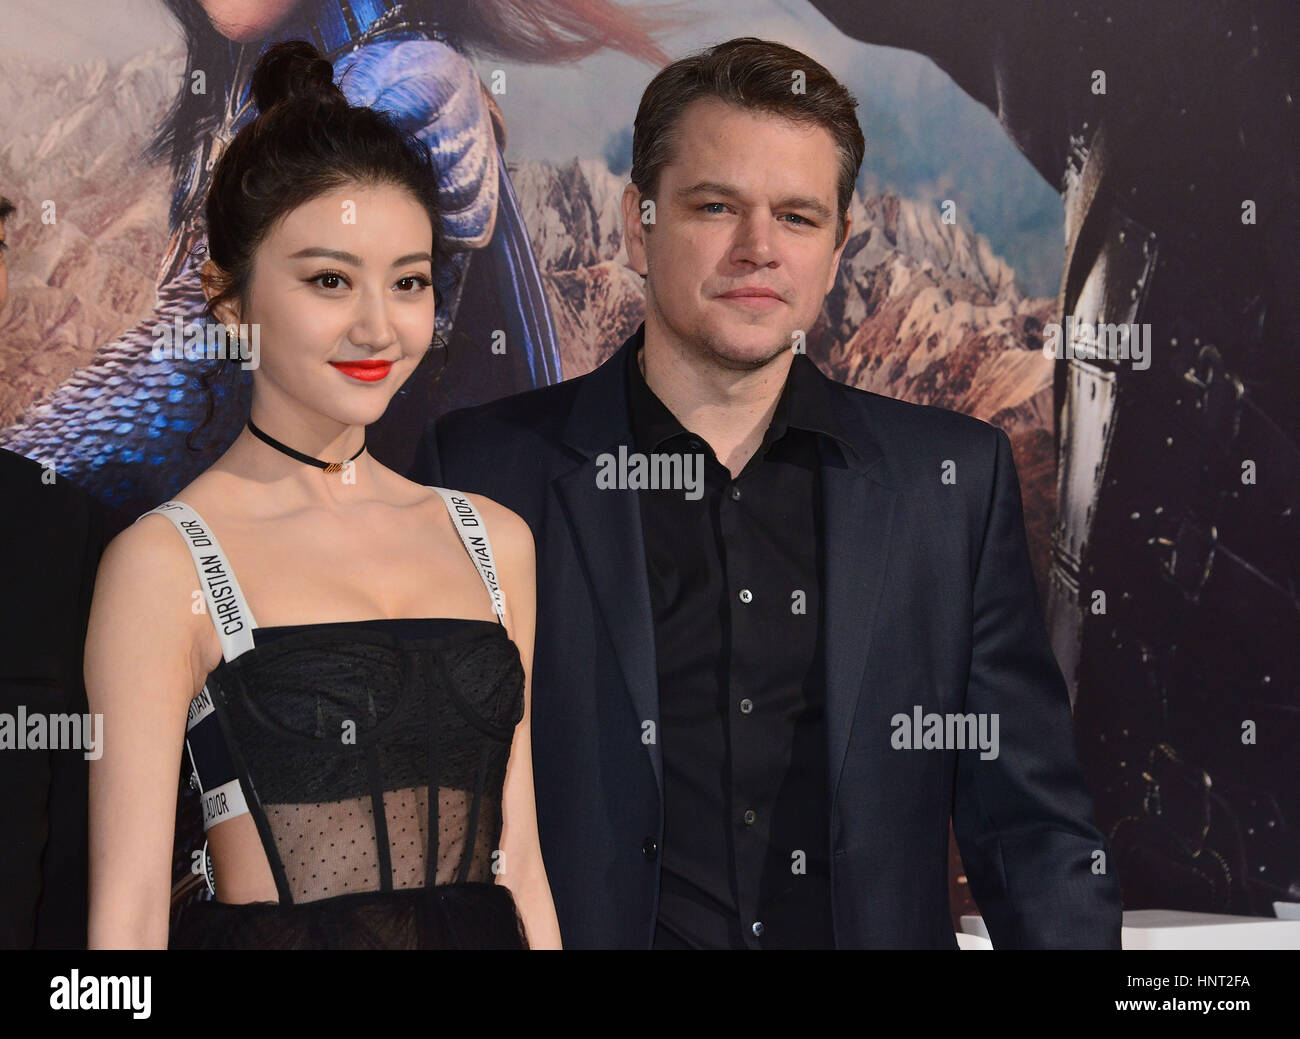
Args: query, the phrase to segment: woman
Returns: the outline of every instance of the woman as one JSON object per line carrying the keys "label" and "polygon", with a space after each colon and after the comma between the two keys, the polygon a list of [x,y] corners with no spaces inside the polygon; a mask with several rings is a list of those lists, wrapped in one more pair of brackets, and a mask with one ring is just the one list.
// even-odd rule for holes
{"label": "woman", "polygon": [[332,81],[332,66],[310,44],[292,40],[267,50],[253,77],[259,114],[220,156],[206,203],[209,251],[202,275],[210,315],[224,325],[258,330],[249,426],[210,468],[111,542],[99,570],[87,636],[86,677],[91,710],[104,714],[103,753],[90,775],[90,947],[166,946],[176,784],[183,747],[202,796],[216,899],[195,904],[172,945],[214,947],[559,947],[559,934],[537,838],[529,740],[529,704],[535,596],[532,538],[524,521],[489,499],[414,485],[366,455],[363,438],[430,346],[435,318],[434,266],[441,246],[436,175],[427,149],[381,113],[351,106]]}

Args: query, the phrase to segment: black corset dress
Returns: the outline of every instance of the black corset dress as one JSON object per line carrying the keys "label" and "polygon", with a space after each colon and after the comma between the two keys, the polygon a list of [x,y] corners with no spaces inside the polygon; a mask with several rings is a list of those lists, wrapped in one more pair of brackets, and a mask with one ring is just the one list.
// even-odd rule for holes
{"label": "black corset dress", "polygon": [[224,658],[191,706],[186,745],[201,792],[205,829],[248,811],[255,823],[276,884],[278,901],[236,905],[208,899],[188,905],[173,925],[171,948],[527,948],[524,930],[509,889],[495,882],[504,867],[500,845],[503,785],[513,732],[523,713],[524,670],[518,651],[501,621],[503,606],[481,524],[470,552],[492,594],[498,621],[451,618],[397,619],[257,628],[213,535],[190,507],[171,501],[160,508],[188,538],[223,645]]}

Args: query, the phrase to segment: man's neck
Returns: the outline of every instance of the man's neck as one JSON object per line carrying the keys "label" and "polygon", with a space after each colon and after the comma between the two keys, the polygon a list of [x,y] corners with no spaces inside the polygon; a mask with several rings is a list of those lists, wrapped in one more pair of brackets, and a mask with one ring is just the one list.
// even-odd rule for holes
{"label": "man's neck", "polygon": [[761,368],[742,371],[723,368],[680,346],[669,337],[653,336],[647,323],[645,344],[635,357],[648,386],[685,428],[706,440],[716,456],[735,478],[761,443],[778,403],[794,354],[783,354]]}

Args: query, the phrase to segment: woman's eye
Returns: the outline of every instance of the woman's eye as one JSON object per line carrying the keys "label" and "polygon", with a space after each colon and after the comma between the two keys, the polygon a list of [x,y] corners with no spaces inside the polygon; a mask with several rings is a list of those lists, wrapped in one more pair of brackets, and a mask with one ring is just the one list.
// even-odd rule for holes
{"label": "woman's eye", "polygon": [[323,284],[327,279],[336,282],[342,281],[346,282],[344,276],[336,272],[324,272],[310,279],[310,283],[322,283],[321,287],[327,289],[333,289],[339,287],[337,284]]}
{"label": "woman's eye", "polygon": [[409,288],[402,291],[412,294],[430,286],[431,282],[427,279],[421,276],[417,276],[413,275],[404,277],[397,283],[399,286],[405,283],[415,283]]}

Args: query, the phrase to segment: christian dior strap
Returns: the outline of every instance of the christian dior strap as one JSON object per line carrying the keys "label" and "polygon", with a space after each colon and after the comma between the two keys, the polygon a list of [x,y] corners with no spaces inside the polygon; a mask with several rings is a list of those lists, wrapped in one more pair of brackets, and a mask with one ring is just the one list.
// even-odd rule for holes
{"label": "christian dior strap", "polygon": [[486,528],[479,513],[463,493],[445,488],[432,487],[442,497],[451,517],[452,523],[477,569],[491,597],[494,613],[504,626],[504,597],[498,581],[494,560]]}
{"label": "christian dior strap", "polygon": [[[201,692],[192,699],[188,713],[185,745],[192,772],[192,783],[200,798],[204,832],[219,822],[250,812],[216,715],[209,688],[206,683]],[[204,762],[202,772],[198,761]]]}
{"label": "christian dior strap", "polygon": [[229,662],[254,647],[252,632],[256,624],[225,554],[208,526],[191,506],[178,501],[168,501],[141,516],[157,513],[166,516],[182,534],[193,558],[205,598],[207,609],[219,636],[224,659]]}
{"label": "christian dior strap", "polygon": [[[256,624],[222,549],[195,509],[179,501],[169,501],[150,511],[166,516],[182,534],[193,558],[204,594],[206,607],[220,639],[224,659],[229,662],[253,647],[252,631]],[[207,683],[191,701],[187,717],[185,747],[191,768],[191,782],[200,799],[204,833],[219,823],[250,812],[217,719],[210,688]],[[198,761],[204,762],[202,773]]]}

